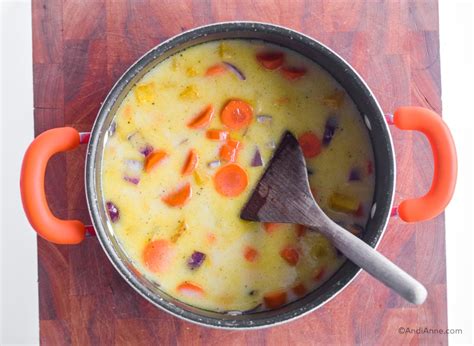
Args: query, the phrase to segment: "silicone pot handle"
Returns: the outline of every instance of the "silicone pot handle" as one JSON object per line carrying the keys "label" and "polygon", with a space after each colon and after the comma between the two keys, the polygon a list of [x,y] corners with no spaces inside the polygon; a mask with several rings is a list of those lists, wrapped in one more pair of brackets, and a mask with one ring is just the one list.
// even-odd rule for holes
{"label": "silicone pot handle", "polygon": [[414,222],[428,220],[441,214],[451,199],[455,188],[457,173],[457,160],[455,147],[453,139],[447,126],[438,114],[428,109],[419,107],[402,107],[397,109],[394,115],[393,122],[399,129],[406,130],[416,130],[422,132],[428,139],[432,148],[434,164],[434,171],[433,178],[430,190],[423,196],[418,198],[406,200],[401,203],[398,208],[398,214],[401,219],[407,222]]}
{"label": "silicone pot handle", "polygon": [[80,136],[77,130],[69,127],[50,129],[41,134],[31,143],[26,152],[23,160],[20,179],[20,184],[21,196],[24,210],[29,221],[32,226],[40,236],[51,242],[58,244],[75,244],[79,243],[84,239],[85,233],[85,228],[84,224],[76,220],[62,220],[55,217],[52,213],[48,205],[44,188],[44,181],[46,169],[48,161],[54,154],[76,148],[80,143]]}

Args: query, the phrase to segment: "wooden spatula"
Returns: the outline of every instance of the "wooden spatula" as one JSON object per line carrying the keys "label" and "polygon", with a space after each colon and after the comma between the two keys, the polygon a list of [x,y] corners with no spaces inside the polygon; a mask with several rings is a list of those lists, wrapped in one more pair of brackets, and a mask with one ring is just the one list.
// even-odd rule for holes
{"label": "wooden spatula", "polygon": [[242,219],[253,221],[301,224],[319,231],[323,234],[349,259],[411,303],[422,304],[428,295],[425,287],[370,246],[330,219],[321,209],[315,201],[310,190],[305,161],[302,151],[297,140],[291,132],[285,132],[266,170],[240,215]]}

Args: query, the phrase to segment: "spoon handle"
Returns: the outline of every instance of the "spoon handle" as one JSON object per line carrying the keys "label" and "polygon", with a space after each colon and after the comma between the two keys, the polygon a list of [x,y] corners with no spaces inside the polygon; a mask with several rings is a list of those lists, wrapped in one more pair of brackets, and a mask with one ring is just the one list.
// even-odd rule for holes
{"label": "spoon handle", "polygon": [[366,271],[374,277],[396,292],[402,297],[411,303],[419,305],[423,303],[427,296],[427,290],[422,284],[363,241],[332,221],[318,227],[320,232],[326,235],[341,252],[354,263]]}

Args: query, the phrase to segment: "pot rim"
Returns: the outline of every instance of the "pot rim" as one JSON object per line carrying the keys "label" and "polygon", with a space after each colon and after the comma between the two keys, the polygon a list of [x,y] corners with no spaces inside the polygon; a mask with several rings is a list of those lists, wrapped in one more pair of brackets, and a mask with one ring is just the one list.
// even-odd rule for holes
{"label": "pot rim", "polygon": [[[382,127],[388,140],[388,150],[391,155],[390,159],[393,169],[391,178],[393,182],[390,192],[390,204],[387,209],[391,209],[393,205],[396,182],[396,161],[392,137],[382,110],[372,91],[356,70],[343,58],[331,49],[316,39],[295,30],[269,23],[253,21],[230,21],[215,23],[194,28],[176,35],[162,42],[145,53],[128,68],[112,87],[103,102],[93,125],[86,155],[85,175],[86,197],[89,212],[100,243],[111,263],[128,284],[143,297],[155,306],[172,315],[190,322],[207,327],[232,330],[241,329],[260,329],[283,324],[304,316],[323,306],[342,292],[360,273],[361,269],[357,267],[355,273],[346,277],[339,283],[337,290],[317,304],[306,304],[301,308],[296,308],[282,315],[278,315],[279,319],[269,318],[256,324],[251,323],[241,324],[242,320],[230,321],[219,320],[215,318],[201,316],[193,312],[184,309],[164,299],[153,294],[140,283],[132,272],[118,256],[104,229],[103,219],[100,214],[98,204],[96,180],[96,158],[99,141],[102,136],[106,135],[107,129],[104,129],[104,121],[110,112],[118,97],[136,75],[152,61],[176,45],[200,37],[206,37],[209,33],[222,32],[230,32],[229,28],[237,27],[242,30],[257,33],[262,30],[269,30],[289,35],[289,39],[298,39],[304,44],[309,45],[313,44],[337,61],[337,63],[346,68],[346,73],[351,73],[361,85],[365,93],[374,104],[382,120]],[[379,227],[378,235],[375,240],[368,244],[376,248],[384,235],[390,216],[386,211],[382,223]],[[370,212],[373,217],[374,211],[375,202]],[[266,40],[260,38],[255,39]]]}

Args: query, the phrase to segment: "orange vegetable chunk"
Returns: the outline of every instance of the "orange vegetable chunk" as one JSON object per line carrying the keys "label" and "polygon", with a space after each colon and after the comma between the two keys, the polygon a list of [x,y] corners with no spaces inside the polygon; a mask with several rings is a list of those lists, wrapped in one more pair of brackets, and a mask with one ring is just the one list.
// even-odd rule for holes
{"label": "orange vegetable chunk", "polygon": [[197,129],[201,129],[207,127],[210,123],[213,117],[214,113],[214,107],[210,104],[209,104],[199,113],[192,119],[188,122],[187,126],[190,128]]}
{"label": "orange vegetable chunk", "polygon": [[146,157],[146,160],[144,166],[145,172],[149,173],[150,172],[156,167],[157,167],[159,163],[163,161],[168,155],[164,150],[159,149],[154,151]]}
{"label": "orange vegetable chunk", "polygon": [[296,80],[302,77],[306,74],[307,71],[306,68],[294,67],[283,67],[281,70],[281,72],[284,77],[285,78],[289,80]]}
{"label": "orange vegetable chunk", "polygon": [[193,173],[193,172],[197,166],[199,161],[199,157],[197,153],[193,148],[189,152],[181,172],[183,176],[189,175]]}
{"label": "orange vegetable chunk", "polygon": [[224,130],[212,129],[210,129],[206,131],[206,137],[211,140],[222,141],[226,140],[229,134],[229,132]]}
{"label": "orange vegetable chunk", "polygon": [[168,206],[173,207],[180,207],[186,204],[186,202],[190,199],[192,195],[192,191],[191,186],[189,182],[187,182],[187,183],[175,190],[169,193],[162,197],[163,202],[165,202]]}
{"label": "orange vegetable chunk", "polygon": [[250,246],[247,246],[244,250],[244,255],[245,259],[249,262],[253,262],[257,259],[258,255],[258,251],[254,248]]}
{"label": "orange vegetable chunk", "polygon": [[187,281],[184,282],[177,286],[177,291],[181,294],[185,296],[187,296],[191,298],[201,298],[203,297],[205,293],[203,289],[197,284]]}
{"label": "orange vegetable chunk", "polygon": [[218,170],[214,176],[214,185],[217,192],[222,195],[226,197],[235,197],[239,195],[247,188],[248,184],[248,177],[246,171],[240,166],[236,164],[229,164],[222,167]]}
{"label": "orange vegetable chunk", "polygon": [[299,255],[298,250],[293,247],[289,246],[285,248],[280,252],[281,257],[291,266],[296,266],[299,260]]}
{"label": "orange vegetable chunk", "polygon": [[320,154],[321,150],[321,141],[317,135],[310,131],[303,133],[298,139],[299,143],[301,147],[305,158],[312,158]]}
{"label": "orange vegetable chunk", "polygon": [[287,299],[287,293],[284,291],[278,291],[274,292],[268,293],[263,297],[266,306],[270,309],[276,308],[286,303]]}
{"label": "orange vegetable chunk", "polygon": [[284,58],[284,54],[280,52],[264,52],[256,55],[256,57],[259,63],[265,68],[270,70],[274,70],[278,68],[283,64]]}
{"label": "orange vegetable chunk", "polygon": [[143,261],[146,267],[151,271],[157,273],[162,273],[166,271],[169,267],[173,259],[174,255],[174,250],[170,241],[163,239],[159,239],[150,242],[146,245],[143,251]]}
{"label": "orange vegetable chunk", "polygon": [[238,140],[228,139],[221,147],[219,151],[219,156],[221,160],[225,161],[232,162],[236,161],[238,152],[240,150],[241,144]]}
{"label": "orange vegetable chunk", "polygon": [[231,100],[226,104],[221,112],[221,116],[220,117],[223,124],[227,127],[233,130],[238,130],[248,126],[251,122],[253,118],[253,109],[250,104],[242,100],[236,99]]}

